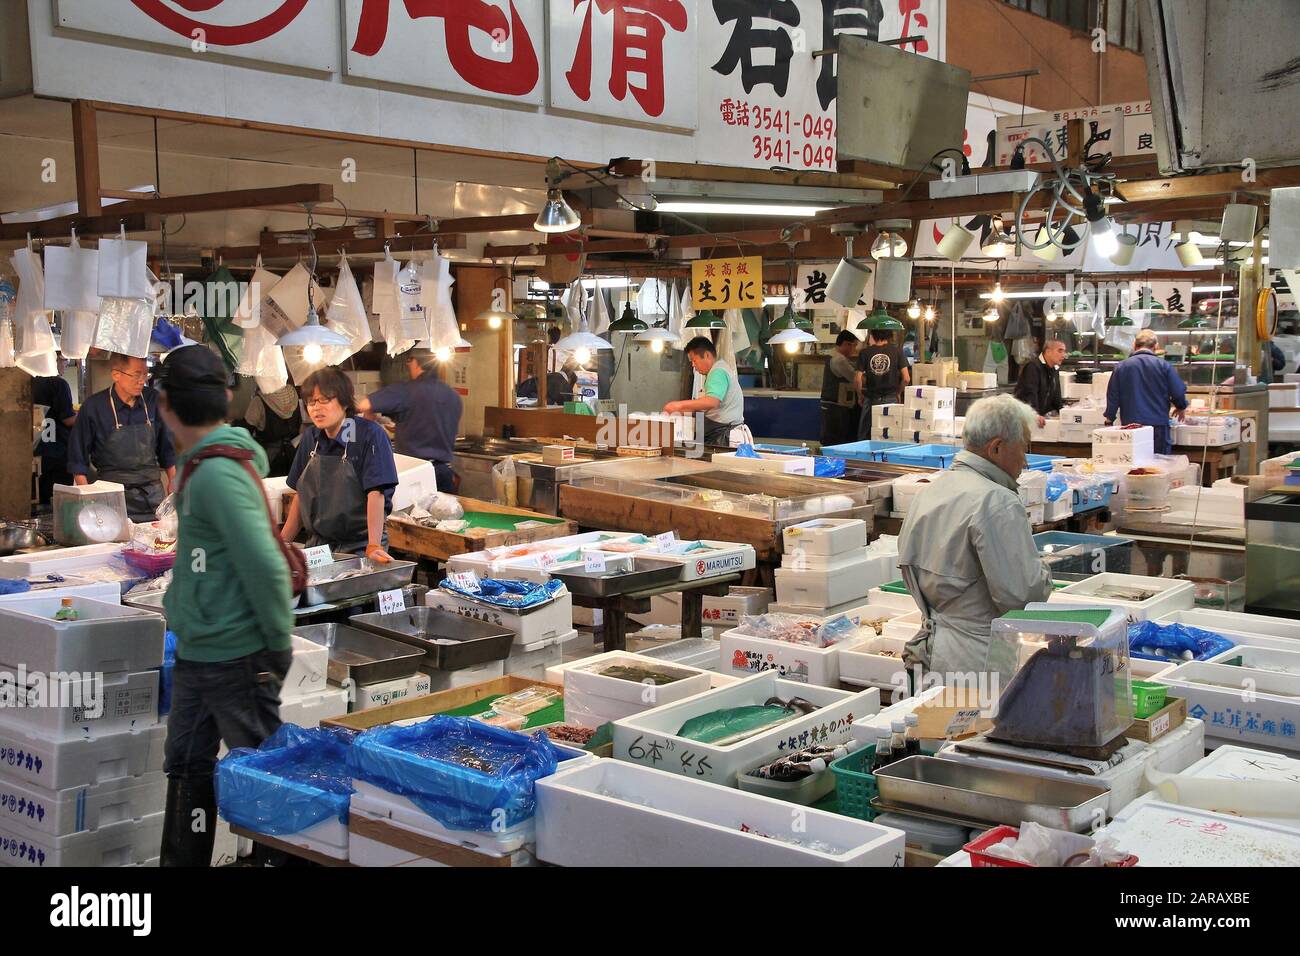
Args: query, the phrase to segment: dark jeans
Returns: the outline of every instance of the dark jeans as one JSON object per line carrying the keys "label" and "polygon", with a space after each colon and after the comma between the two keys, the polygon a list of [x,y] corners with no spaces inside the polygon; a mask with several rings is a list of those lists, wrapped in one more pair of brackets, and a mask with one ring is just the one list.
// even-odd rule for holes
{"label": "dark jeans", "polygon": [[1170,455],[1172,452],[1171,429],[1167,423],[1162,425],[1153,425],[1153,450],[1155,454]]}
{"label": "dark jeans", "polygon": [[846,407],[824,401],[821,405],[822,428],[821,433],[821,446],[825,447],[855,442],[858,423],[858,406]]}
{"label": "dark jeans", "polygon": [[861,407],[861,412],[858,427],[858,440],[863,441],[871,440],[872,420],[872,406],[876,404],[886,404],[898,401],[892,393],[883,395],[867,396],[865,402]]}
{"label": "dark jeans", "polygon": [[257,747],[280,727],[280,687],[291,663],[292,651],[275,652],[266,649],[245,657],[223,662],[196,662],[177,658],[173,672],[172,699],[165,749],[164,771],[171,778],[186,780],[213,777],[220,744],[224,741],[228,748]]}
{"label": "dark jeans", "polygon": [[454,471],[450,465],[442,462],[433,462],[435,471],[437,488],[439,492],[450,493],[454,493],[456,485]]}
{"label": "dark jeans", "polygon": [[66,471],[66,459],[51,459],[47,458],[42,460],[42,470],[39,480],[39,500],[41,504],[50,504],[52,500],[53,485],[58,484],[69,485],[73,483],[71,475]]}

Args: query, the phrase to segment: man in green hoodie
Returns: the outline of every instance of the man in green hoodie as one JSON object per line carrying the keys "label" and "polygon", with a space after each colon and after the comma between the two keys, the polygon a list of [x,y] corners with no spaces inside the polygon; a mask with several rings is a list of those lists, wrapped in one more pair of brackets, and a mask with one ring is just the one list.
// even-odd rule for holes
{"label": "man in green hoodie", "polygon": [[267,455],[246,430],[225,424],[230,398],[226,368],[214,352],[198,344],[173,351],[162,365],[159,410],[182,453],[177,464],[183,483],[177,495],[178,532],[177,556],[164,604],[169,629],[176,634],[176,656],[164,763],[168,786],[160,864],[164,866],[209,866],[212,854],[216,820],[214,770],[222,741],[231,749],[257,746],[279,728],[279,691],[291,661],[292,602],[289,567],[271,525],[263,489],[240,461],[222,457],[205,458],[191,469],[185,467],[197,455],[218,445],[251,452],[251,464],[263,478],[267,471]]}

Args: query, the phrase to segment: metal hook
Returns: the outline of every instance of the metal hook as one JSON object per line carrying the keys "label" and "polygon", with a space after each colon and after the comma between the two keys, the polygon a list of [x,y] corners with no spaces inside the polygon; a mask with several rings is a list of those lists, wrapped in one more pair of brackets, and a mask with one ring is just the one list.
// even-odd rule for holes
{"label": "metal hook", "polygon": [[119,239],[125,241],[126,237],[125,224],[125,220],[119,220]]}

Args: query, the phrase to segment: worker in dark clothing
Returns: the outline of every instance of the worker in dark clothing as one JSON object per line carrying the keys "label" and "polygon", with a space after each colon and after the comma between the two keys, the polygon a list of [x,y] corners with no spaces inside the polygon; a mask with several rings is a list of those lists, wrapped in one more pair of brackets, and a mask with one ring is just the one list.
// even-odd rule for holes
{"label": "worker in dark clothing", "polygon": [[384,415],[396,421],[396,449],[398,454],[430,461],[434,465],[438,491],[452,492],[456,482],[451,464],[463,406],[459,393],[441,380],[435,353],[426,349],[412,349],[406,355],[409,381],[387,386],[356,402],[357,411],[363,415]]}
{"label": "worker in dark clothing", "polygon": [[1183,422],[1188,404],[1185,385],[1174,367],[1154,352],[1158,339],[1153,331],[1144,329],[1137,333],[1132,354],[1117,366],[1112,374],[1107,391],[1107,403],[1104,415],[1106,425],[1112,425],[1118,417],[1124,425],[1137,424],[1150,426],[1154,429],[1153,446],[1157,454],[1169,454],[1172,448],[1169,423],[1171,405],[1176,409],[1175,417]]}
{"label": "worker in dark clothing", "polygon": [[1044,425],[1046,416],[1059,412],[1064,405],[1059,370],[1066,353],[1065,343],[1060,340],[1051,340],[1044,345],[1041,355],[1021,368],[1013,396],[1033,408],[1038,417],[1038,424],[1040,428]]}
{"label": "worker in dark clothing", "polygon": [[820,399],[822,420],[821,443],[823,447],[851,442],[855,440],[859,415],[856,372],[854,364],[860,341],[852,332],[846,330],[839,333],[835,347],[824,366]]}
{"label": "worker in dark clothing", "polygon": [[871,436],[871,409],[873,405],[901,402],[903,389],[911,383],[910,368],[901,348],[893,343],[892,336],[888,330],[870,330],[868,345],[860,351],[858,358],[857,387],[862,397],[862,408],[858,429],[858,440],[869,440]]}
{"label": "worker in dark clothing", "polygon": [[[70,385],[61,375],[37,377],[32,380],[32,395],[33,405],[46,407],[46,412],[36,453],[41,459],[41,472],[39,484],[39,499],[41,504],[48,504],[52,499],[52,491],[55,484],[69,485],[73,483],[67,465],[69,435],[76,418]],[[60,357],[59,366],[61,372],[65,361]]]}

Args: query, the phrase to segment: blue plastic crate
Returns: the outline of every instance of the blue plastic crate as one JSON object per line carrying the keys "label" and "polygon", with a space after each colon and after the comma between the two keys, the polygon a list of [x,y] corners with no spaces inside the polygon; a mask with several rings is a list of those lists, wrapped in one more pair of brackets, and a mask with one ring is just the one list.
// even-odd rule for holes
{"label": "blue plastic crate", "polygon": [[[1103,535],[1095,535],[1058,531],[1050,531],[1033,535],[1033,539],[1040,552],[1044,546],[1079,547],[1081,553],[1064,556],[1052,566],[1053,573],[1090,574],[1105,572],[1127,573],[1131,570],[1133,539]],[[1096,554],[1099,549],[1102,553],[1102,566],[1098,570]]]}
{"label": "blue plastic crate", "polygon": [[852,442],[822,448],[822,454],[827,456],[864,461],[883,462],[885,452],[908,447],[913,447],[909,443],[878,440]]}
{"label": "blue plastic crate", "polygon": [[1095,482],[1092,491],[1076,488],[1071,488],[1073,509],[1076,514],[1107,507],[1116,491],[1116,482],[1105,480]]}
{"label": "blue plastic crate", "polygon": [[948,467],[961,449],[957,446],[941,444],[928,444],[924,445],[915,445],[885,452],[883,460],[890,463],[942,469]]}
{"label": "blue plastic crate", "polygon": [[1053,456],[1030,454],[1026,454],[1026,469],[1050,474],[1053,470],[1052,463],[1062,457],[1060,456]]}

